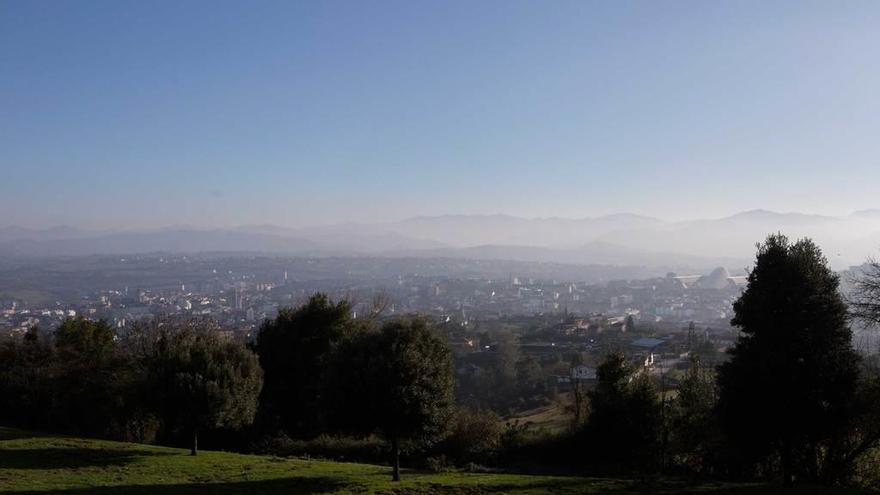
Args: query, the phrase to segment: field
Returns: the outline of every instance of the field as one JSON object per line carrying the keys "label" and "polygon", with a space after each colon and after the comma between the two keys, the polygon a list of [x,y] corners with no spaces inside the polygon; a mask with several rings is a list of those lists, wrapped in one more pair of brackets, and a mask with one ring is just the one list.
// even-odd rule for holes
{"label": "field", "polygon": [[572,413],[566,410],[567,405],[572,404],[571,393],[561,394],[552,404],[525,411],[505,419],[509,421],[516,421],[522,424],[528,424],[531,431],[557,433],[565,430],[571,427],[572,417]]}
{"label": "field", "polygon": [[[214,494],[359,494],[380,493],[401,495],[414,494],[562,494],[709,493],[718,494],[739,493],[760,494],[777,492],[777,487],[754,485],[708,484],[694,485],[674,480],[657,481],[502,474],[445,473],[439,474],[405,470],[401,483],[391,483],[389,468],[383,466],[202,451],[198,457],[190,457],[187,450],[32,433],[0,427],[0,493],[30,494],[53,493],[76,495],[130,494],[141,495]],[[819,490],[802,487],[789,493],[847,493],[843,491]]]}

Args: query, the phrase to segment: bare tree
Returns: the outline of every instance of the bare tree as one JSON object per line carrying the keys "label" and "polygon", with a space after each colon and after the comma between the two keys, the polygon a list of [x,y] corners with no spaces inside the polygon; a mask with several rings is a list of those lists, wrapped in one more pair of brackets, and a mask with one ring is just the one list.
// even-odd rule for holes
{"label": "bare tree", "polygon": [[381,317],[393,304],[393,298],[383,289],[379,289],[374,295],[372,301],[370,313],[370,319],[375,319]]}
{"label": "bare tree", "polygon": [[854,287],[848,302],[853,316],[869,324],[880,325],[880,262],[874,259],[869,259],[866,267],[860,275],[854,276],[852,280]]}

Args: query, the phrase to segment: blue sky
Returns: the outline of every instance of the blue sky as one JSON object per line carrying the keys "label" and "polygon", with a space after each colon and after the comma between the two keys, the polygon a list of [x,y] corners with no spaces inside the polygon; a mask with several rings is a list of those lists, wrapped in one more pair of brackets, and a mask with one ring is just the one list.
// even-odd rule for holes
{"label": "blue sky", "polygon": [[445,213],[505,213],[517,215],[578,217],[628,211],[671,219],[720,216],[751,208],[838,214],[880,205],[880,2],[491,1],[313,2],[71,2],[6,0],[0,6],[0,225],[46,226],[64,224],[96,228],[273,223],[293,226],[346,221],[369,222]]}

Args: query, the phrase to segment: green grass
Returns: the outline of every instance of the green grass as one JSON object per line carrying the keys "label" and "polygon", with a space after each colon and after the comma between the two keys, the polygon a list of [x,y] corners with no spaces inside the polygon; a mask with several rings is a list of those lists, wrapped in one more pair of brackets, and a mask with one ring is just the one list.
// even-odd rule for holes
{"label": "green grass", "polygon": [[[537,494],[726,493],[777,493],[776,487],[755,485],[707,484],[694,486],[680,481],[668,480],[657,482],[617,479],[494,474],[450,473],[437,474],[406,470],[400,483],[391,483],[389,467],[317,460],[287,459],[269,456],[246,455],[206,451],[193,458],[186,450],[117,442],[38,434],[0,427],[0,492],[21,494],[54,493],[77,495],[131,494],[138,495],[219,494],[357,494],[378,493],[402,495],[413,494]],[[842,491],[814,490],[802,487],[797,493],[846,493]]]}
{"label": "green grass", "polygon": [[565,408],[574,402],[570,393],[561,394],[552,404],[521,412],[504,419],[510,421],[516,420],[521,424],[529,424],[529,430],[545,433],[559,433],[571,428],[572,418],[572,413]]}

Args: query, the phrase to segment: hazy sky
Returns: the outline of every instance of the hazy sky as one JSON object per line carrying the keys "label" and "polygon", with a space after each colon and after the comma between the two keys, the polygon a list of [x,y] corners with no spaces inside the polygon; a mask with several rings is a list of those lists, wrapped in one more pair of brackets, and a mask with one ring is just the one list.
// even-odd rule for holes
{"label": "hazy sky", "polygon": [[232,225],[253,223],[302,224],[397,219],[422,214],[477,213],[575,217],[629,211],[672,219],[721,216],[752,208],[836,214],[880,206],[880,2],[533,1],[270,2],[4,1],[0,10],[0,225],[116,227],[176,224]]}

